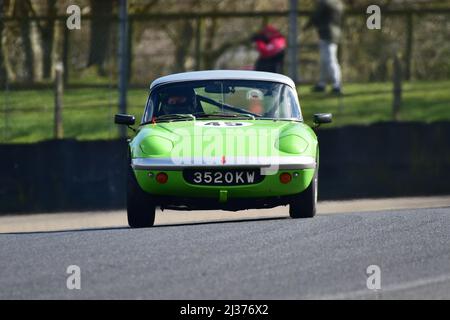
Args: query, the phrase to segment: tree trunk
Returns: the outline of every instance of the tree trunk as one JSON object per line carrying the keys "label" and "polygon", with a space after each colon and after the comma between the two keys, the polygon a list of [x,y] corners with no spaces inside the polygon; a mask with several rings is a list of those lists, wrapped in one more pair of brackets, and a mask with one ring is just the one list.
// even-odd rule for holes
{"label": "tree trunk", "polygon": [[182,72],[186,71],[185,65],[189,52],[192,41],[193,43],[194,32],[193,25],[192,27],[190,20],[186,20],[181,23],[178,33],[179,37],[175,44],[176,48],[175,49],[175,61],[174,72]]}
{"label": "tree trunk", "polygon": [[202,65],[205,70],[214,69],[217,62],[220,57],[228,50],[235,48],[239,46],[248,44],[248,37],[244,35],[239,37],[237,36],[233,38],[228,41],[221,42],[220,45],[215,45],[216,35],[217,35],[218,23],[217,19],[213,18],[212,19],[206,29],[205,45],[202,49]]}
{"label": "tree trunk", "polygon": [[30,28],[29,11],[29,5],[28,1],[23,0],[23,1],[16,1],[17,11],[20,18],[20,31],[23,48],[25,56],[25,68],[26,74],[25,78],[26,82],[30,83],[34,81],[34,57],[32,45],[30,36],[31,32]]}
{"label": "tree trunk", "polygon": [[202,57],[203,55],[203,67],[206,69],[212,69],[214,68],[215,58],[213,52],[214,41],[216,37],[216,34],[218,26],[217,19],[213,18],[212,19],[207,28],[205,44],[203,50]]}
{"label": "tree trunk", "polygon": [[108,50],[109,49],[108,42],[110,38],[111,28],[111,19],[115,2],[110,0],[92,0],[90,1],[92,17],[90,29],[91,33],[90,42],[90,50],[88,66],[97,66],[99,75],[106,76],[105,64]]}
{"label": "tree trunk", "polygon": [[5,58],[3,54],[3,34],[4,24],[3,20],[4,12],[4,0],[0,0],[0,86],[3,87],[5,86],[7,79],[7,74],[5,65]]}
{"label": "tree trunk", "polygon": [[43,62],[43,78],[47,79],[51,78],[52,74],[53,54],[54,41],[55,29],[55,21],[54,19],[57,13],[56,4],[56,0],[47,0],[47,15],[49,18],[43,25],[41,29],[42,31],[42,46],[43,56],[42,54]]}
{"label": "tree trunk", "polygon": [[32,48],[33,58],[33,65],[34,69],[33,74],[34,75],[33,82],[41,81],[43,77],[42,70],[43,72],[43,58],[42,43],[40,35],[39,26],[37,21],[31,21],[30,26],[30,36]]}

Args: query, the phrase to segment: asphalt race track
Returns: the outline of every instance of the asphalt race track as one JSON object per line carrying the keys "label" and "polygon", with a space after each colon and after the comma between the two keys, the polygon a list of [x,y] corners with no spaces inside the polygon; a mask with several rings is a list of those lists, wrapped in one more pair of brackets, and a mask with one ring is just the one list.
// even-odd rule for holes
{"label": "asphalt race track", "polygon": [[[450,207],[340,213],[323,213],[311,220],[292,220],[283,216],[261,219],[159,225],[150,229],[132,230],[125,227],[116,227],[44,232],[34,232],[0,234],[0,299],[30,298],[35,299],[107,299],[111,298],[142,299],[361,299],[415,298],[420,299],[450,299]],[[81,267],[81,290],[66,289],[67,268],[70,264]],[[368,290],[366,269],[370,265],[379,265],[381,272],[381,290]]]}

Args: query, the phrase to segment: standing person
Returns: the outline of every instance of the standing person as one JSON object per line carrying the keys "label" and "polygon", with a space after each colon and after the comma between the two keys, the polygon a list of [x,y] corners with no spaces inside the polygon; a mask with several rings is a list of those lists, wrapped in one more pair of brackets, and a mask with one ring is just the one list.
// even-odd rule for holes
{"label": "standing person", "polygon": [[344,6],[341,0],[317,0],[316,6],[308,23],[306,24],[305,29],[313,26],[317,29],[320,39],[319,43],[320,57],[320,77],[318,82],[313,89],[316,92],[324,92],[328,81],[331,80],[333,93],[338,94],[342,94],[341,71],[337,56],[338,44],[340,42],[341,34],[341,22],[344,9]]}
{"label": "standing person", "polygon": [[262,71],[278,73],[282,73],[283,71],[284,57],[287,43],[286,39],[275,27],[268,25],[262,30],[256,34],[252,38],[253,43],[254,42],[259,53],[259,57],[255,65],[255,71]]}

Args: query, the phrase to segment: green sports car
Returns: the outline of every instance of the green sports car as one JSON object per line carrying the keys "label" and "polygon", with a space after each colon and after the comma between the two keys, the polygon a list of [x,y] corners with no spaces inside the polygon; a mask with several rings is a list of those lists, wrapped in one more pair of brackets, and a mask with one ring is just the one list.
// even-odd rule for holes
{"label": "green sports car", "polygon": [[[131,127],[135,124],[135,116],[119,114],[114,117],[117,124],[126,125],[137,132],[129,144],[129,156],[127,198],[128,223],[132,228],[149,227],[154,224],[156,207],[181,210],[221,209],[234,211],[255,208],[267,208],[288,204],[291,218],[306,218],[315,216],[317,198],[319,151],[317,138],[313,130],[304,123],[295,85],[290,78],[278,74],[249,71],[203,71],[175,74],[157,79],[152,83],[142,120],[137,130]],[[315,114],[314,121],[315,125],[331,122],[332,114]]]}

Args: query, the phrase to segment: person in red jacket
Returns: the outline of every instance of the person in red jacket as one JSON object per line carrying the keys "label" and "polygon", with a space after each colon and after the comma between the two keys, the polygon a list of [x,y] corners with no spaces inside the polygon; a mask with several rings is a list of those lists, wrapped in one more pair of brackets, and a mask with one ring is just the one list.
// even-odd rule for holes
{"label": "person in red jacket", "polygon": [[252,37],[252,41],[254,42],[259,53],[259,57],[255,65],[255,71],[262,71],[278,73],[282,73],[283,71],[284,57],[287,44],[286,38],[274,27],[269,25],[262,30],[258,33]]}

